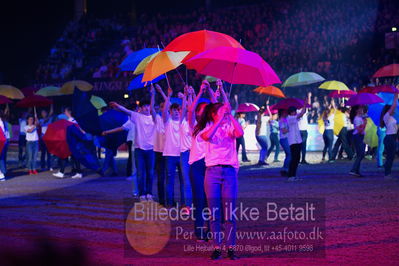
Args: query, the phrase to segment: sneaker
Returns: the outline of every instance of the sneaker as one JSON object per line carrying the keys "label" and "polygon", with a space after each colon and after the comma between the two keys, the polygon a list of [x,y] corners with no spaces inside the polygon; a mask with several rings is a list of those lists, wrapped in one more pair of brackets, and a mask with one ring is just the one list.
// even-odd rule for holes
{"label": "sneaker", "polygon": [[289,176],[288,181],[291,182],[299,181],[299,178],[295,177],[290,177]]}
{"label": "sneaker", "polygon": [[140,202],[148,201],[147,200],[147,199],[145,195],[143,195],[139,197]]}
{"label": "sneaker", "polygon": [[212,260],[218,260],[222,258],[222,254],[220,249],[215,249],[212,254],[211,257]]}
{"label": "sneaker", "polygon": [[227,252],[227,257],[231,259],[232,260],[236,260],[240,258],[236,256],[233,249],[231,248],[229,248]]}
{"label": "sneaker", "polygon": [[146,196],[146,200],[149,201],[154,201],[153,196],[151,194],[147,194]]}
{"label": "sneaker", "polygon": [[77,173],[71,177],[73,178],[71,179],[77,179],[82,178],[82,174],[81,173]]}
{"label": "sneaker", "polygon": [[52,175],[58,178],[64,178],[64,174],[60,172],[56,172],[58,173],[55,173]]}
{"label": "sneaker", "polygon": [[359,173],[357,173],[352,171],[348,173],[350,174],[349,175],[355,176],[358,177],[364,177]]}
{"label": "sneaker", "polygon": [[260,161],[256,164],[259,166],[265,166],[269,165],[269,164],[265,162]]}
{"label": "sneaker", "polygon": [[31,170],[29,170],[29,175],[33,175],[33,171]]}
{"label": "sneaker", "polygon": [[37,170],[33,170],[32,173],[33,175],[37,175],[38,174]]}
{"label": "sneaker", "polygon": [[53,168],[49,168],[49,171],[53,171],[54,169]]}
{"label": "sneaker", "polygon": [[248,160],[242,160],[242,162],[251,162],[251,161],[247,159]]}
{"label": "sneaker", "polygon": [[4,175],[2,172],[0,175],[0,182],[2,182],[6,180]]}
{"label": "sneaker", "polygon": [[336,161],[334,160],[329,160],[328,163],[334,163]]}
{"label": "sneaker", "polygon": [[281,162],[281,161],[277,159],[272,162],[276,163]]}

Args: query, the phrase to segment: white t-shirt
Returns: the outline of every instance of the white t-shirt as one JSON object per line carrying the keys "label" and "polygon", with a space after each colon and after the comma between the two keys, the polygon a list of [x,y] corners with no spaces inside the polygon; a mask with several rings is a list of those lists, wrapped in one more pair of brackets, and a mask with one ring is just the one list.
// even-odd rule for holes
{"label": "white t-shirt", "polygon": [[181,138],[180,151],[183,152],[190,150],[192,145],[192,137],[191,130],[190,130],[188,122],[184,119],[181,124],[180,127],[180,136]]}
{"label": "white t-shirt", "polygon": [[302,143],[302,139],[300,133],[299,127],[298,124],[298,120],[297,115],[290,115],[288,116],[287,117],[287,121],[289,129],[289,131],[287,135],[289,145],[298,144]]}
{"label": "white t-shirt", "polygon": [[[358,116],[357,115],[354,119],[354,130],[353,134],[356,135],[354,134],[359,134],[358,130],[356,129],[359,125],[360,126],[364,124],[364,121],[362,117]],[[361,134],[364,135],[365,133],[365,129]]]}
{"label": "white t-shirt", "polygon": [[27,125],[25,126],[26,140],[29,141],[38,141],[39,138],[38,137],[37,128],[35,128],[32,132],[28,132],[28,130],[33,128],[36,127],[32,125],[32,126]]}
{"label": "white t-shirt", "polygon": [[163,153],[164,156],[180,156],[181,139],[180,132],[180,121],[169,118],[166,122],[164,126],[165,126],[165,141]]}
{"label": "white t-shirt", "polygon": [[288,122],[287,124],[287,119],[285,118],[280,118],[279,121],[280,138],[280,139],[284,139],[288,137],[288,131],[287,133],[283,133],[283,129],[287,129],[285,130],[289,131]]}
{"label": "white t-shirt", "polygon": [[[298,124],[299,130],[303,131],[307,131],[308,127],[308,111],[306,111],[304,115],[298,120]],[[302,110],[297,110],[297,113],[300,113],[301,111]]]}
{"label": "white t-shirt", "polygon": [[134,144],[136,132],[135,133],[136,129],[134,122],[129,119],[129,120],[122,125],[122,127],[126,130],[128,130],[127,139],[127,141],[132,141]]}
{"label": "white t-shirt", "polygon": [[153,148],[155,152],[158,152],[163,153],[165,141],[165,132],[163,120],[161,116],[160,115],[156,115],[156,122],[157,120],[156,126],[156,130],[155,135]]}
{"label": "white t-shirt", "polygon": [[396,119],[387,112],[384,116],[383,118],[386,128],[386,135],[396,135],[398,130],[397,123]]}
{"label": "white t-shirt", "polygon": [[[234,127],[231,122],[220,125],[216,131],[214,135],[210,140],[206,142],[205,158],[205,162],[207,167],[219,165],[230,165],[238,170],[239,165],[237,153],[236,148],[236,139],[234,136]],[[204,132],[208,130],[212,125],[208,125],[204,130]]]}
{"label": "white t-shirt", "polygon": [[196,135],[197,136],[192,136],[192,143],[190,151],[189,162],[190,165],[197,161],[202,159],[205,157],[206,145],[207,143],[199,136],[202,134],[203,130]]}
{"label": "white t-shirt", "polygon": [[334,117],[335,117],[334,113],[330,113],[327,118],[328,119],[324,120],[325,128],[327,130],[333,130],[334,128]]}
{"label": "white t-shirt", "polygon": [[151,115],[146,115],[136,112],[131,112],[131,120],[135,123],[136,127],[135,149],[136,148],[138,148],[144,150],[152,150],[153,148],[154,141],[156,128],[153,119]]}
{"label": "white t-shirt", "polygon": [[268,125],[269,125],[268,123],[270,119],[270,117],[268,116],[262,115],[261,119],[261,123],[260,127],[259,136],[266,136],[270,135],[268,134],[269,130]]}

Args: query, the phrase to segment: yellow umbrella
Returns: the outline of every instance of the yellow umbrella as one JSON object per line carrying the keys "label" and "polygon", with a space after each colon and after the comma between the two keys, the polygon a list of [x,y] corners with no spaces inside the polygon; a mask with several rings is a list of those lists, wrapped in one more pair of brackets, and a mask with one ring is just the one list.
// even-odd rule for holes
{"label": "yellow umbrella", "polygon": [[61,93],[65,95],[68,95],[73,94],[75,87],[81,90],[82,91],[89,91],[93,89],[93,85],[85,81],[81,80],[74,80],[64,83],[60,90]]}
{"label": "yellow umbrella", "polygon": [[336,110],[334,117],[334,128],[333,130],[335,135],[338,136],[339,132],[341,131],[344,126],[345,122],[345,114],[338,110]]}
{"label": "yellow umbrella", "polygon": [[9,85],[0,85],[0,95],[7,97],[11,99],[22,99],[24,98],[24,94],[17,88],[13,86]]}
{"label": "yellow umbrella", "polygon": [[333,80],[331,81],[327,81],[323,83],[319,86],[320,89],[333,90],[341,91],[345,90],[349,90],[349,88],[342,82]]}
{"label": "yellow umbrella", "polygon": [[60,87],[53,86],[50,86],[42,88],[39,90],[34,94],[40,95],[46,97],[55,96],[59,96],[63,95],[60,91]]}
{"label": "yellow umbrella", "polygon": [[323,119],[321,117],[320,115],[320,117],[317,122],[318,122],[318,129],[319,133],[323,135],[325,130],[325,127]]}
{"label": "yellow umbrella", "polygon": [[90,101],[96,109],[101,109],[102,107],[106,107],[107,105],[105,101],[100,97],[96,96],[92,95],[94,96],[91,96]]}
{"label": "yellow umbrella", "polygon": [[367,124],[365,130],[365,132],[364,143],[368,145],[372,148],[377,147],[378,145],[377,127],[374,123],[370,118],[367,118]]}
{"label": "yellow umbrella", "polygon": [[144,73],[146,67],[151,60],[161,52],[157,52],[155,53],[150,55],[144,58],[137,66],[133,73],[133,74],[138,75]]}
{"label": "yellow umbrella", "polygon": [[175,52],[167,51],[165,52],[161,52],[150,61],[146,66],[142,80],[143,82],[150,81],[154,79],[167,72],[176,68],[182,64],[182,60],[190,53],[189,51],[179,52]]}

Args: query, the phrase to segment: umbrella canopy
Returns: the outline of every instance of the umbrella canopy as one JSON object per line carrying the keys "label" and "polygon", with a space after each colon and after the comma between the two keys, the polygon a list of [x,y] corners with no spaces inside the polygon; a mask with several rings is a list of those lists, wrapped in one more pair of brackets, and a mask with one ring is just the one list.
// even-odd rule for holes
{"label": "umbrella canopy", "polygon": [[139,63],[133,73],[133,74],[138,75],[144,73],[146,67],[151,60],[157,56],[160,52],[160,50],[157,50],[159,51],[146,57]]}
{"label": "umbrella canopy", "polygon": [[323,81],[326,79],[324,78],[318,74],[313,72],[300,72],[290,76],[283,84],[282,86],[285,87],[291,87],[298,86],[307,85]]}
{"label": "umbrella canopy", "polygon": [[280,98],[284,98],[286,97],[282,91],[278,88],[274,86],[269,86],[265,87],[257,87],[254,91],[260,94],[264,94],[277,97]]}
{"label": "umbrella canopy", "polygon": [[380,85],[378,86],[371,86],[363,88],[359,93],[378,93],[382,92],[389,93],[396,93],[399,91],[395,86],[391,85]]}
{"label": "umbrella canopy", "polygon": [[[99,118],[100,119],[101,127],[103,131],[113,129],[121,126],[129,119],[127,115],[121,112],[113,110],[108,110],[102,114]],[[125,129],[124,131],[119,132],[108,135],[104,137],[101,137],[100,142],[103,147],[110,149],[115,152],[119,146],[126,142],[127,134],[128,133]]]}
{"label": "umbrella canopy", "polygon": [[75,126],[73,123],[63,119],[62,119],[50,124],[49,124],[46,132],[43,137],[43,139],[49,153],[54,155],[62,159],[68,158],[71,154],[69,147],[66,140],[67,128],[70,126]]}
{"label": "umbrella canopy", "polygon": [[208,50],[220,47],[228,47],[239,48],[244,49],[240,43],[230,36],[225,34],[213,31],[201,30],[187,33],[179,36],[173,40],[165,47],[164,51],[172,51],[176,52],[181,51],[189,51],[190,53],[185,60],[186,60],[198,54]]}
{"label": "umbrella canopy", "polygon": [[384,77],[399,76],[399,64],[392,64],[385,66],[381,68],[374,73],[373,78]]}
{"label": "umbrella canopy", "polygon": [[24,95],[20,90],[13,86],[9,85],[0,85],[0,95],[2,95],[10,99],[23,99],[24,97]]}
{"label": "umbrella canopy", "polygon": [[85,81],[81,80],[74,80],[64,83],[60,90],[61,93],[65,95],[69,95],[74,93],[75,87],[82,91],[89,91],[93,89],[93,85]]}
{"label": "umbrella canopy", "polygon": [[276,104],[274,105],[273,109],[288,109],[291,107],[300,108],[304,107],[305,103],[304,100],[295,98],[287,98],[280,101]]}
{"label": "umbrella canopy", "polygon": [[96,109],[100,109],[107,106],[106,102],[100,97],[96,96],[92,95],[94,96],[91,96],[90,101],[92,104]]}
{"label": "umbrella canopy", "polygon": [[50,86],[42,88],[35,93],[37,95],[39,95],[47,97],[55,96],[59,96],[63,95],[60,91],[60,87]]}
{"label": "umbrella canopy", "polygon": [[4,96],[0,95],[0,104],[5,104],[12,103],[12,101],[8,98]]}
{"label": "umbrella canopy", "polygon": [[2,129],[0,127],[0,153],[1,153],[7,140]]}
{"label": "umbrella canopy", "polygon": [[281,82],[274,70],[257,54],[240,48],[224,47],[214,48],[197,55],[185,62],[186,66],[204,75],[210,75],[221,79],[233,84],[242,84],[262,86],[267,86],[272,84],[281,83]]}
{"label": "umbrella canopy", "polygon": [[364,143],[366,144],[372,148],[374,148],[378,146],[378,142],[377,127],[374,123],[370,118],[367,118],[367,124],[365,130]]}
{"label": "umbrella canopy", "polygon": [[72,112],[74,117],[80,126],[84,131],[93,135],[100,135],[102,132],[100,122],[98,116],[98,111],[93,105],[90,101],[91,96],[91,92],[84,92],[80,90],[75,90],[73,95]]}
{"label": "umbrella canopy", "polygon": [[120,70],[123,71],[134,71],[141,61],[145,58],[159,51],[157,48],[145,48],[138,51],[136,51],[128,55],[122,62],[119,66]]}
{"label": "umbrella canopy", "polygon": [[[385,105],[389,103],[378,103],[376,104],[372,104],[368,106],[368,116],[371,118],[375,125],[379,126],[380,124],[380,119],[381,113]],[[394,115],[393,115],[396,120],[399,121],[399,108],[398,106],[395,110]]]}
{"label": "umbrella canopy", "polygon": [[371,104],[380,103],[384,102],[383,99],[373,94],[369,93],[360,93],[351,97],[346,104],[349,106],[362,105],[367,105]]}
{"label": "umbrella canopy", "polygon": [[217,78],[210,76],[205,76],[205,78],[203,78],[209,82],[216,82],[217,80]]}
{"label": "umbrella canopy", "polygon": [[394,95],[391,93],[378,93],[378,96],[384,100],[382,101],[386,104],[391,104],[393,103]]}
{"label": "umbrella canopy", "polygon": [[178,52],[162,51],[153,58],[146,66],[142,80],[143,82],[150,81],[158,77],[163,74],[167,73],[167,72],[176,68],[182,64],[182,60],[190,53],[186,51],[184,52]]}
{"label": "umbrella canopy", "polygon": [[[147,85],[146,83],[148,82],[142,82],[143,74],[140,74],[140,75],[133,79],[129,85],[127,89],[128,90],[134,90],[136,89],[143,88]],[[154,83],[155,83],[165,78],[165,75],[162,75],[153,80],[149,82]]]}
{"label": "umbrella canopy", "polygon": [[348,90],[350,89],[342,82],[333,80],[331,81],[327,81],[323,83],[319,86],[320,89],[333,90],[341,91]]}
{"label": "umbrella canopy", "polygon": [[330,97],[333,98],[348,98],[352,97],[352,96],[357,94],[357,93],[351,90],[347,90],[343,91],[333,91],[327,95]]}
{"label": "umbrella canopy", "polygon": [[21,91],[24,95],[25,97],[33,95],[38,91],[38,89],[33,87],[24,87],[26,88],[22,88]]}
{"label": "umbrella canopy", "polygon": [[40,95],[33,95],[23,99],[16,104],[17,107],[25,108],[36,107],[46,107],[52,104],[53,102],[52,100]]}
{"label": "umbrella canopy", "polygon": [[75,159],[81,163],[86,167],[93,170],[97,171],[101,168],[96,154],[96,148],[92,139],[88,138],[88,134],[83,134],[80,129],[76,126],[70,126],[67,128],[66,139],[71,153]]}
{"label": "umbrella canopy", "polygon": [[236,111],[237,113],[248,112],[255,112],[259,111],[259,107],[256,105],[252,103],[242,103],[244,104],[239,104],[237,109]]}

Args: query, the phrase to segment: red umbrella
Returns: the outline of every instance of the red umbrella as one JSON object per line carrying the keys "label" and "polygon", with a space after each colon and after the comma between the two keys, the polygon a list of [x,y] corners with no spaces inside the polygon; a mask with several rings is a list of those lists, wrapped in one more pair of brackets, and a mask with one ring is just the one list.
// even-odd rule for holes
{"label": "red umbrella", "polygon": [[26,97],[34,95],[38,90],[37,88],[31,87],[27,87],[20,89],[24,95]]}
{"label": "red umbrella", "polygon": [[237,110],[235,111],[239,113],[246,112],[255,112],[259,111],[259,107],[256,105],[252,103],[242,103],[244,104],[239,104]]}
{"label": "red umbrella", "polygon": [[398,91],[398,89],[391,85],[379,85],[381,86],[377,86],[373,87],[374,86],[367,87],[361,90],[359,93],[377,93],[381,92],[392,93],[397,93]]}
{"label": "red umbrella", "polygon": [[200,30],[184,34],[179,36],[170,42],[164,49],[164,51],[172,51],[176,52],[183,51],[190,51],[190,54],[185,58],[183,62],[194,56],[207,50],[215,48],[224,46],[231,47],[240,48],[244,49],[239,42],[230,36],[225,34],[213,31],[204,30]]}
{"label": "red umbrella", "polygon": [[11,103],[13,102],[8,98],[4,96],[0,95],[0,104],[4,104]]}
{"label": "red umbrella", "polygon": [[376,71],[374,75],[373,74],[373,78],[382,77],[388,77],[395,76],[399,76],[399,64],[391,64],[386,66],[385,66]]}
{"label": "red umbrella", "polygon": [[[276,104],[274,105],[273,109],[288,109],[291,107],[300,108],[304,107],[305,102],[303,100],[295,98],[287,98],[280,101]],[[306,104],[306,107],[310,107],[310,105]]]}
{"label": "red umbrella", "polygon": [[35,107],[45,107],[50,105],[54,102],[51,100],[46,98],[46,97],[39,95],[34,95],[26,97],[20,101],[15,105],[18,107],[26,108]]}
{"label": "red umbrella", "polygon": [[1,153],[6,142],[6,138],[2,129],[0,127],[0,153]]}
{"label": "red umbrella", "polygon": [[224,47],[214,48],[197,55],[185,62],[186,66],[195,70],[201,74],[215,77],[226,81],[232,84],[243,84],[250,85],[267,86],[272,84],[281,83],[281,82],[277,75],[267,62],[266,62],[258,54],[240,48]]}
{"label": "red umbrella", "polygon": [[358,94],[355,92],[350,90],[346,90],[344,91],[333,91],[327,96],[334,98],[350,98],[352,96]]}
{"label": "red umbrella", "polygon": [[378,103],[382,103],[384,102],[383,99],[373,94],[369,93],[360,93],[356,95],[355,95],[350,98],[346,104],[349,106],[362,105],[368,105]]}
{"label": "red umbrella", "polygon": [[46,146],[50,154],[52,154],[62,159],[68,158],[71,154],[66,139],[66,132],[68,127],[75,124],[64,119],[62,119],[50,124],[49,124],[46,132],[43,137]]}

